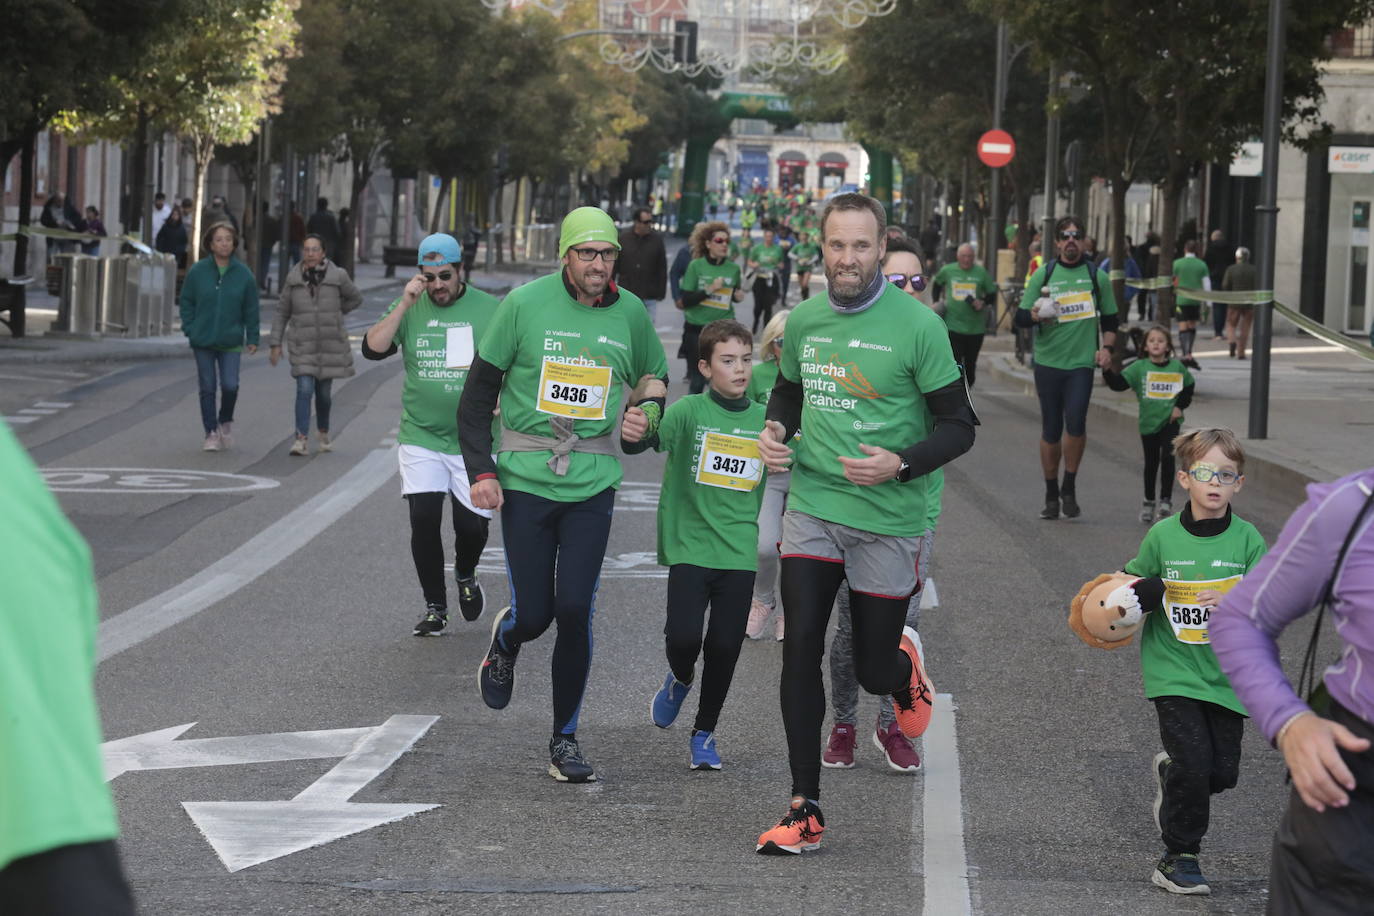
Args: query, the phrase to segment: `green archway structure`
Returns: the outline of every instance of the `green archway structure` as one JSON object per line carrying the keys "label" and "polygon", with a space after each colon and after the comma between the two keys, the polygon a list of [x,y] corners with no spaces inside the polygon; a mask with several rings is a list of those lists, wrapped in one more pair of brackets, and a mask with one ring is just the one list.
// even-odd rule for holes
{"label": "green archway structure", "polygon": [[[704,218],[705,206],[705,189],[710,153],[720,134],[701,134],[687,140],[684,158],[681,198],[676,234],[681,237],[688,237],[693,226]],[[795,120],[789,99],[785,96],[770,94],[726,92],[719,97],[719,111],[727,119],[746,118],[767,120],[775,123],[792,124]],[[870,158],[870,193],[885,205],[890,219],[892,210],[892,155],[864,146]]]}

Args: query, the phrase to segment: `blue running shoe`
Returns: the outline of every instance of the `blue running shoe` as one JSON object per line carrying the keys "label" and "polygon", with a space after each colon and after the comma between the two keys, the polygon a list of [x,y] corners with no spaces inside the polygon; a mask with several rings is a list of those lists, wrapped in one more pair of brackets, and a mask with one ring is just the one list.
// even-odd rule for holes
{"label": "blue running shoe", "polygon": [[666,676],[663,686],[655,695],[651,703],[651,716],[654,724],[661,728],[667,728],[672,725],[679,713],[682,705],[691,690],[691,684],[684,684],[676,680],[671,672]]}
{"label": "blue running shoe", "polygon": [[694,731],[690,739],[691,755],[690,770],[722,770],[722,762],[717,750],[713,732]]}

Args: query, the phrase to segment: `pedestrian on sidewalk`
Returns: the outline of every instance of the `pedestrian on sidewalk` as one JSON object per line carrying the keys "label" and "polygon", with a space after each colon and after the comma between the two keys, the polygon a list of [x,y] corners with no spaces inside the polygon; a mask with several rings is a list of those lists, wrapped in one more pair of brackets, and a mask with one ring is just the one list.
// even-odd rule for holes
{"label": "pedestrian on sidewalk", "polygon": [[173,205],[157,234],[154,245],[157,251],[175,256],[178,269],[185,270],[189,245],[188,228],[185,223],[180,205]]}
{"label": "pedestrian on sidewalk", "polygon": [[[1225,597],[1210,619],[1215,656],[1265,738],[1282,753],[1293,782],[1290,798],[1273,840],[1267,912],[1276,916],[1295,913],[1366,914],[1374,897],[1374,845],[1369,838],[1374,811],[1374,683],[1367,675],[1374,665],[1374,468],[1368,468],[1335,481],[1309,485],[1306,502],[1287,520],[1272,551]],[[1281,669],[1277,640],[1283,631],[1314,608],[1328,608],[1340,646],[1310,696],[1299,696]],[[1308,649],[1316,649],[1321,609]]]}
{"label": "pedestrian on sidewalk", "polygon": [[[753,343],[749,330],[733,319],[719,319],[702,329],[699,346],[699,369],[710,385],[705,393],[687,396],[668,407],[656,432],[642,437],[642,423],[627,423],[621,435],[623,452],[632,455],[650,449],[667,452],[657,516],[659,564],[669,567],[664,647],[669,669],[651,703],[651,719],[660,729],[671,727],[694,684],[697,658],[703,659],[698,708],[689,739],[689,767],[694,770],[718,770],[723,768],[715,733],[743,642],[757,564],[754,547],[758,534],[764,472],[756,441],[764,423],[765,406],[748,398]],[[630,407],[626,417],[643,413],[642,408]]]}
{"label": "pedestrian on sidewalk", "polygon": [[[256,282],[251,270],[235,256],[239,241],[237,231],[228,222],[209,226],[202,243],[210,253],[196,262],[186,274],[179,302],[182,328],[191,345],[197,365],[200,409],[205,435],[203,451],[217,451],[232,445],[233,419],[238,394],[241,357],[245,349],[250,355],[256,352],[259,341],[259,300]],[[220,405],[216,412],[216,386],[220,389]]]}
{"label": "pedestrian on sidewalk", "polygon": [[[1254,316],[1255,305],[1236,303],[1230,305],[1227,313],[1225,335],[1228,341],[1228,351],[1230,356],[1239,360],[1246,360],[1246,349]],[[1230,292],[1247,292],[1256,289],[1256,269],[1251,260],[1251,251],[1243,246],[1235,249],[1235,263],[1226,268],[1222,278],[1221,289]]]}
{"label": "pedestrian on sidewalk", "polygon": [[[306,225],[307,239],[312,233],[323,241],[325,257],[337,262],[340,258],[340,223],[329,207],[328,198],[320,197],[317,201],[317,208],[311,215]],[[302,257],[304,258],[304,241],[302,241]]]}
{"label": "pedestrian on sidewalk", "polygon": [[633,293],[643,301],[651,322],[655,325],[658,302],[664,298],[666,292],[668,267],[663,236],[653,229],[653,214],[648,208],[641,207],[634,209],[631,226],[620,231],[621,252],[615,263],[614,278],[620,287]]}
{"label": "pedestrian on sidewalk", "polygon": [[[1207,265],[1211,290],[1220,290],[1225,273],[1233,261],[1233,249],[1220,228],[1212,231],[1202,258]],[[1213,327],[1212,339],[1221,339],[1229,321],[1229,307],[1227,303],[1210,302]]]}
{"label": "pedestrian on sidewalk", "polygon": [[308,455],[308,436],[312,397],[315,404],[319,452],[331,451],[330,420],[332,384],[334,379],[354,376],[353,356],[343,316],[361,306],[362,297],[347,273],[325,257],[326,240],[312,232],[304,240],[302,262],[292,268],[282,289],[268,342],[270,364],[275,367],[281,357],[283,342],[287,343],[292,375],[296,383],[295,412],[295,439],[290,449],[292,456]]}
{"label": "pedestrian on sidewalk", "polygon": [[[402,492],[409,508],[411,553],[427,608],[411,631],[416,637],[439,636],[449,621],[442,535],[443,509],[446,495],[451,504],[454,533],[454,574],[459,593],[459,609],[465,621],[477,620],[485,604],[476,569],[488,541],[491,507],[479,506],[474,500],[459,438],[458,409],[462,393],[470,380],[478,343],[492,322],[498,306],[496,298],[460,280],[461,249],[449,234],[435,233],[420,241],[418,271],[380,320],[363,336],[362,351],[365,359],[382,360],[402,349],[405,369],[401,421],[397,437]],[[484,419],[490,436],[493,415],[489,409]]]}
{"label": "pedestrian on sidewalk", "polygon": [[[88,234],[105,238],[108,234],[106,228],[101,219],[100,211],[94,206],[86,206],[85,215],[82,225],[82,231]],[[90,255],[98,255],[101,243],[98,238],[81,243],[83,253]]]}
{"label": "pedestrian on sidewalk", "polygon": [[[668,370],[663,347],[639,298],[611,283],[611,270],[619,251],[619,235],[610,216],[598,208],[580,207],[565,216],[560,232],[561,270],[518,287],[505,297],[481,342],[458,408],[460,442],[476,508],[500,510],[512,604],[494,617],[491,640],[478,675],[482,701],[493,710],[507,707],[513,694],[515,666],[520,649],[556,624],[557,634],[551,661],[552,706],[549,775],[561,782],[585,783],[597,778],[575,735],[592,661],[592,621],[596,591],[610,532],[614,501],[623,473],[613,439],[622,405],[641,408],[622,422],[641,424],[640,436],[652,436],[661,418]],[[492,412],[501,403],[499,456],[493,460]],[[624,387],[634,386],[627,405]]]}
{"label": "pedestrian on sidewalk", "polygon": [[[1146,332],[1143,342],[1144,354],[1117,373],[1109,366],[1102,369],[1104,381],[1114,391],[1133,390],[1137,396],[1139,412],[1138,426],[1144,454],[1144,499],[1139,517],[1142,523],[1151,524],[1172,514],[1171,502],[1175,475],[1173,444],[1179,433],[1185,409],[1190,405],[1194,391],[1194,380],[1188,369],[1174,356],[1171,336],[1167,328],[1156,325]],[[1156,503],[1156,477],[1159,483],[1158,498]]]}

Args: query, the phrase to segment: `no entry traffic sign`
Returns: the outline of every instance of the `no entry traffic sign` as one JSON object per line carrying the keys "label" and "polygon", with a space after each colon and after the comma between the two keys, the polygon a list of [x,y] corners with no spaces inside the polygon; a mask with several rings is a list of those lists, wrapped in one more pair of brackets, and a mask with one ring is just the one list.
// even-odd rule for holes
{"label": "no entry traffic sign", "polygon": [[980,160],[989,167],[997,168],[1005,166],[1011,162],[1015,153],[1015,144],[1011,134],[1001,130],[990,130],[981,136],[977,145],[977,153]]}

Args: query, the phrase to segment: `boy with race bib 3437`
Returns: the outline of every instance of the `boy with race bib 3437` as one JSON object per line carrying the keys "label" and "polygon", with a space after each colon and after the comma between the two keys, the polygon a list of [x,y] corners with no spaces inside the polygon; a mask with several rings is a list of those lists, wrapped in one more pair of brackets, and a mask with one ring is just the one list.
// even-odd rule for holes
{"label": "boy with race bib 3437", "polygon": [[1178,482],[1190,497],[1183,511],[1153,525],[1124,572],[1143,577],[1161,577],[1164,585],[1164,608],[1147,614],[1141,634],[1141,664],[1146,697],[1155,703],[1164,750],[1154,757],[1152,771],[1157,787],[1154,810],[1166,851],[1151,875],[1153,883],[1178,895],[1211,893],[1198,861],[1201,840],[1208,828],[1210,796],[1237,785],[1243,724],[1247,714],[1218,663],[1210,642],[1208,624],[1212,608],[1266,554],[1265,542],[1253,525],[1233,515],[1230,503],[1243,484],[1244,454],[1236,435],[1225,429],[1191,430],[1175,440],[1174,451],[1179,464]]}
{"label": "boy with race bib 3437", "polygon": [[727,319],[710,322],[701,332],[698,367],[711,386],[708,391],[676,401],[665,412],[656,434],[641,438],[630,429],[622,433],[622,446],[628,455],[648,448],[669,452],[658,511],[658,560],[669,568],[664,648],[670,669],[651,704],[651,720],[665,730],[673,724],[694,683],[696,657],[703,656],[700,697],[690,740],[690,768],[698,770],[720,770],[722,765],[715,739],[716,725],[730,686],[745,633],[758,561],[756,553],[764,470],[757,443],[765,420],[765,406],[747,397],[752,361],[752,336],[740,322]]}

